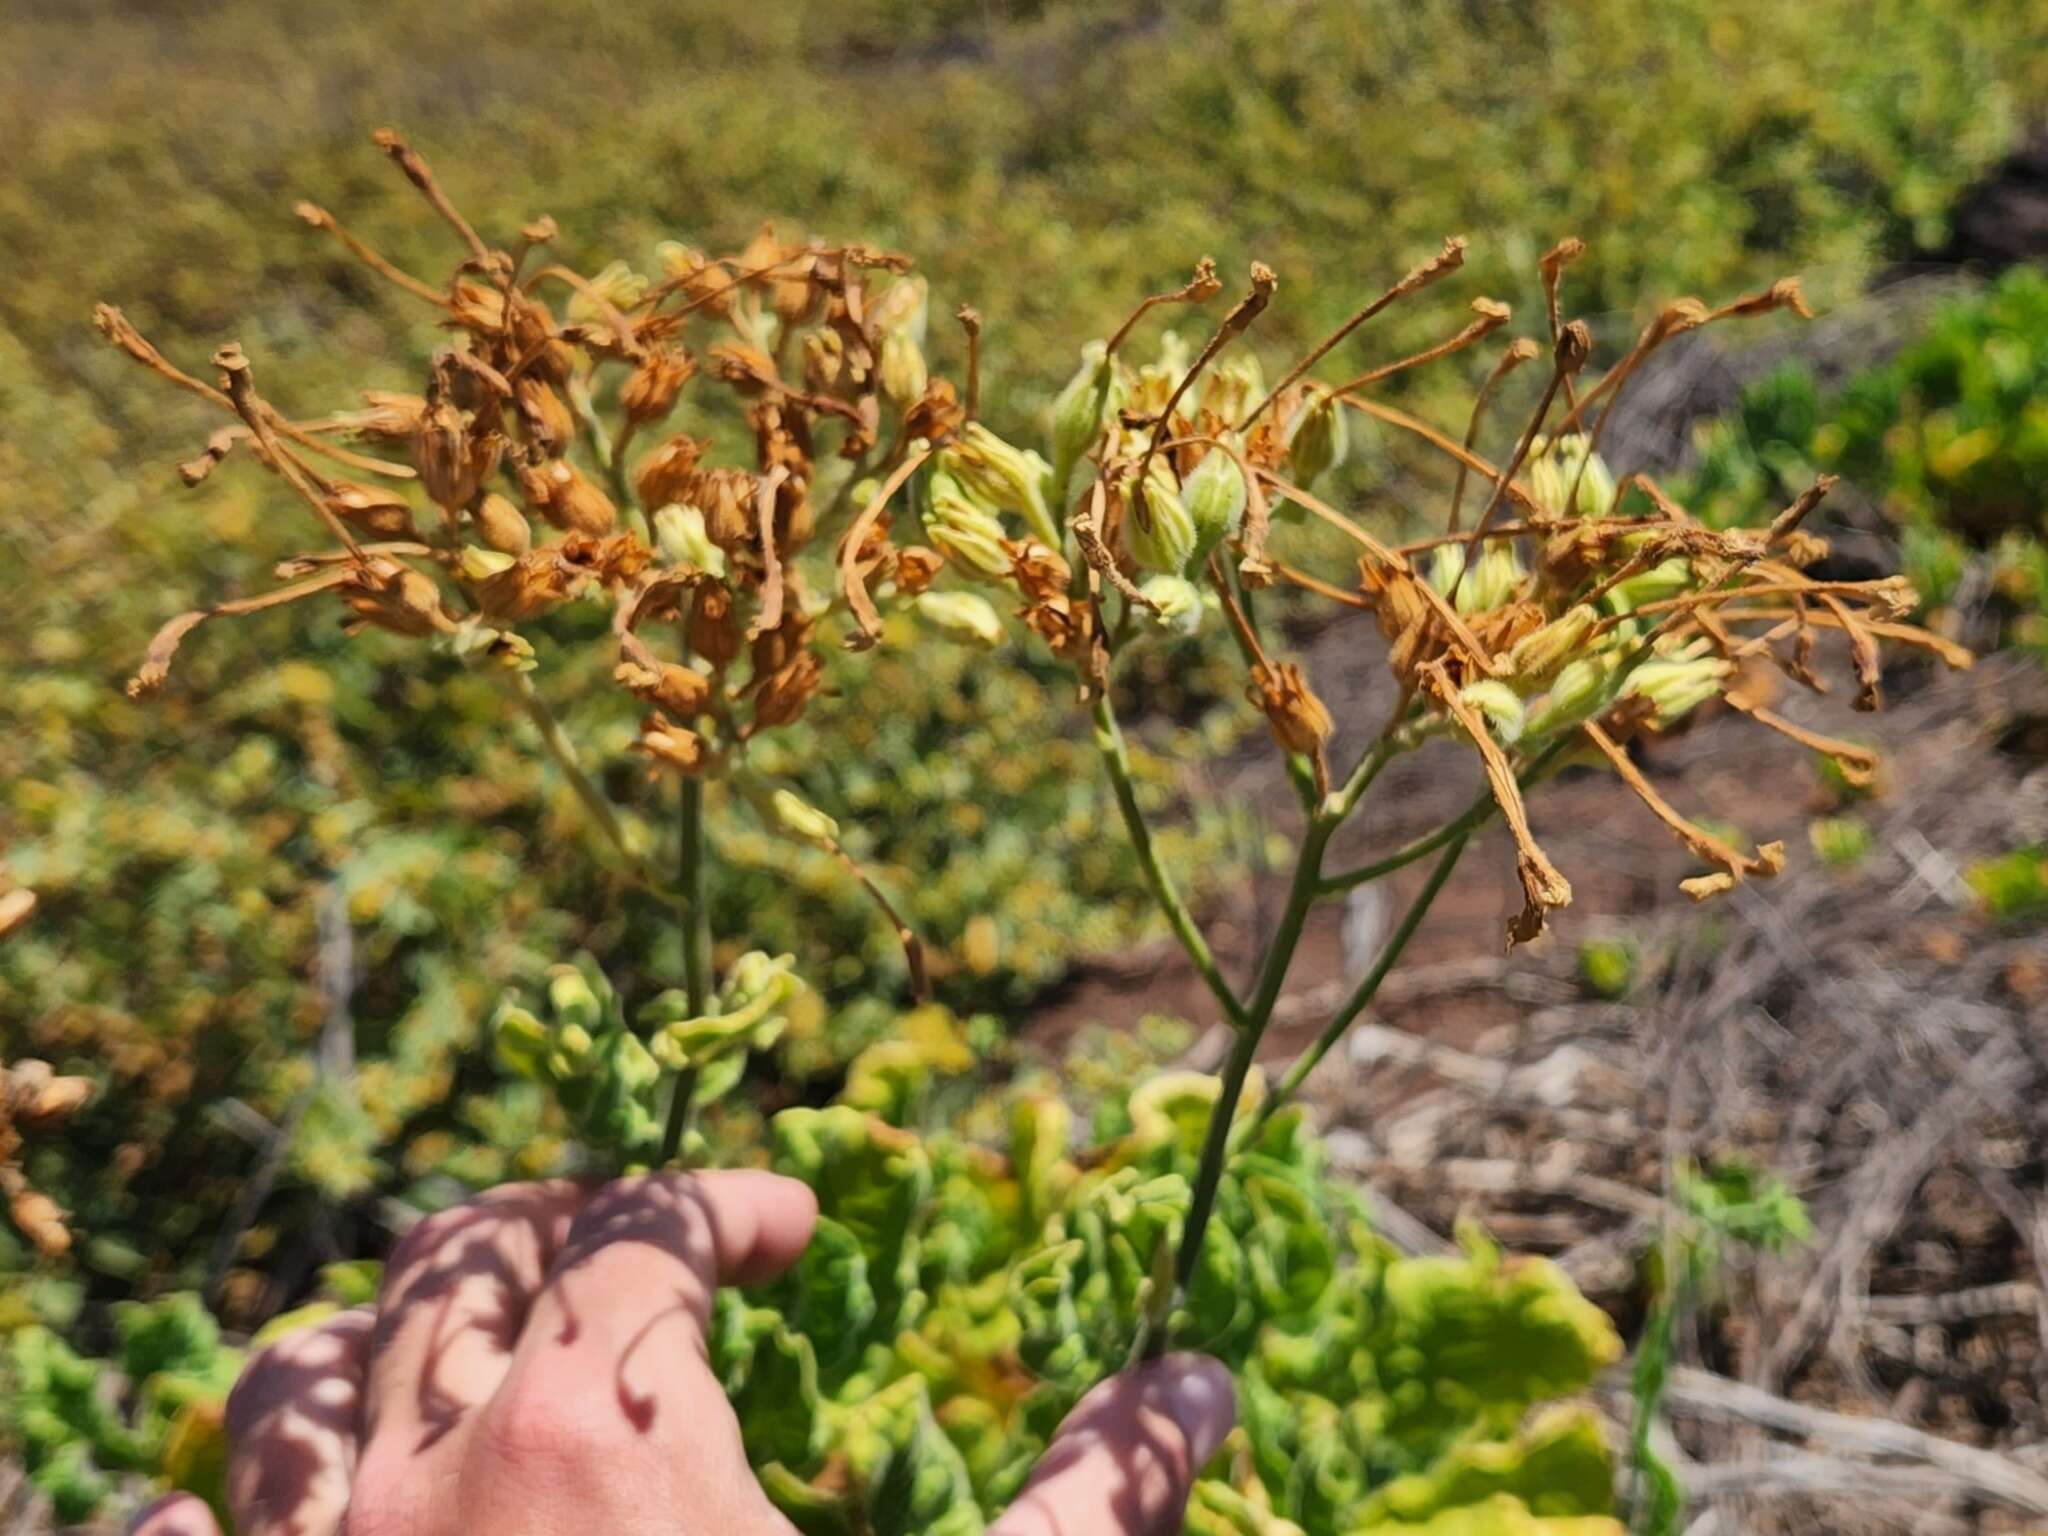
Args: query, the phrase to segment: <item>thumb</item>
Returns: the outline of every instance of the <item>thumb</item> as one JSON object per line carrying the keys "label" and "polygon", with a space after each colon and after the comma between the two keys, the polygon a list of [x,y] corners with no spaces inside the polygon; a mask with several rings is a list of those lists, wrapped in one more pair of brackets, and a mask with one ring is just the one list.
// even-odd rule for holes
{"label": "thumb", "polygon": [[153,1502],[138,1512],[127,1528],[127,1536],[220,1536],[220,1528],[209,1508],[203,1501],[189,1493],[173,1493]]}
{"label": "thumb", "polygon": [[1191,1353],[1176,1353],[1106,1380],[1089,1393],[1067,1418],[1021,1494],[987,1536],[1172,1536],[1179,1531],[1193,1477],[1219,1446],[1235,1420],[1234,1390],[1228,1371],[1214,1359]]}

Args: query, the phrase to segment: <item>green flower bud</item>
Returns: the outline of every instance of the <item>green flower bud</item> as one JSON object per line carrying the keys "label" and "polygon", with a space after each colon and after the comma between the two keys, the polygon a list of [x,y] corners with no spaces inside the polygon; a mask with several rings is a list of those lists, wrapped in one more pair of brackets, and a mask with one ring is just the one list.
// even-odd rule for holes
{"label": "green flower bud", "polygon": [[1185,577],[1173,575],[1154,575],[1142,582],[1138,588],[1145,598],[1155,605],[1156,610],[1151,616],[1160,626],[1180,635],[1192,635],[1198,631],[1204,614],[1204,600],[1202,590]]}
{"label": "green flower bud", "polygon": [[994,607],[985,599],[975,593],[927,591],[914,598],[911,606],[920,618],[952,637],[991,648],[1000,644],[1005,636],[1002,623]]}
{"label": "green flower bud", "polygon": [[508,1005],[499,1009],[492,1023],[493,1044],[496,1058],[505,1069],[519,1076],[536,1081],[544,1081],[547,1075],[545,1065],[550,1046],[549,1032],[539,1019],[524,1008]]}
{"label": "green flower bud", "polygon": [[603,1015],[603,1004],[584,975],[576,967],[563,965],[551,968],[548,990],[550,1004],[557,1019],[563,1024],[594,1030],[601,1026]]}
{"label": "green flower bud", "polygon": [[1321,475],[1341,465],[1349,453],[1349,427],[1343,408],[1334,396],[1325,395],[1307,402],[1296,414],[1289,428],[1288,461],[1291,476],[1298,485],[1307,488]]}
{"label": "green flower bud", "polygon": [[1489,612],[1512,601],[1527,573],[1511,539],[1486,540],[1470,574],[1462,581],[1457,580],[1465,558],[1464,545],[1442,544],[1432,553],[1429,577],[1433,589],[1448,596],[1456,586],[1455,609],[1461,614]]}
{"label": "green flower bud", "polygon": [[1577,604],[1556,619],[1516,642],[1508,656],[1516,681],[1526,686],[1536,685],[1548,680],[1574,656],[1597,620],[1597,614],[1590,605]]}
{"label": "green flower bud", "polygon": [[796,837],[816,841],[836,840],[839,828],[835,820],[787,789],[777,788],[771,796],[771,805],[775,818],[782,829]]}
{"label": "green flower bud", "polygon": [[934,469],[927,482],[924,517],[926,536],[932,544],[970,573],[997,580],[1009,575],[1010,560],[1002,545],[1005,534],[1000,518],[992,508],[968,493],[957,478],[944,468]]}
{"label": "green flower bud", "polygon": [[1672,556],[1654,567],[1621,581],[1606,594],[1603,600],[1610,611],[1617,614],[1630,613],[1644,604],[1674,597],[1692,589],[1695,578],[1689,560],[1681,556]]}
{"label": "green flower bud", "polygon": [[1732,662],[1705,652],[1703,640],[1667,658],[1653,658],[1637,666],[1624,684],[1622,694],[1645,697],[1655,706],[1655,722],[1660,725],[1673,723],[1699,705],[1719,695],[1735,669]]}
{"label": "green flower bud", "polygon": [[725,575],[725,552],[708,537],[703,512],[695,506],[671,504],[656,510],[652,520],[657,548],[664,562],[672,566],[687,565],[719,579]]}
{"label": "green flower bud", "polygon": [[978,422],[968,424],[959,440],[941,453],[941,461],[962,486],[999,511],[1015,514],[1025,521],[1033,538],[1055,550],[1060,546],[1059,532],[1043,493],[1050,468],[1039,454],[1010,445]]}
{"label": "green flower bud", "polygon": [[605,1065],[609,1067],[614,1083],[628,1095],[636,1095],[654,1087],[662,1078],[662,1069],[647,1046],[637,1035],[622,1029],[610,1036],[605,1047]]}
{"label": "green flower bud", "polygon": [[[1607,516],[1614,504],[1616,485],[1611,471],[1597,454],[1587,459],[1590,440],[1585,434],[1571,434],[1540,444],[1526,465],[1527,484],[1540,510],[1554,517],[1575,516],[1591,518]],[[1576,481],[1579,495],[1574,508],[1567,510],[1566,502]]]}
{"label": "green flower bud", "polygon": [[1051,449],[1053,490],[1050,499],[1063,513],[1076,470],[1105,427],[1125,402],[1127,391],[1113,360],[1107,356],[1105,343],[1097,341],[1083,349],[1083,364],[1054,401]]}
{"label": "green flower bud", "polygon": [[1186,569],[1192,574],[1241,518],[1248,500],[1243,474],[1233,456],[1219,448],[1212,448],[1188,475],[1181,488],[1181,497],[1195,529],[1194,546]]}
{"label": "green flower bud", "polygon": [[1141,569],[1176,576],[1186,571],[1196,546],[1196,528],[1169,469],[1162,459],[1155,458],[1147,473],[1144,489],[1145,515],[1140,517],[1135,484],[1127,484],[1124,536],[1131,555]]}
{"label": "green flower bud", "polygon": [[1524,735],[1539,737],[1579,723],[1597,713],[1606,704],[1618,655],[1612,651],[1576,658],[1560,669],[1545,699],[1527,715]]}
{"label": "green flower bud", "polygon": [[1493,735],[1504,743],[1512,745],[1522,736],[1526,723],[1525,708],[1519,696],[1504,682],[1489,679],[1466,685],[1459,693],[1460,701],[1480,713]]}

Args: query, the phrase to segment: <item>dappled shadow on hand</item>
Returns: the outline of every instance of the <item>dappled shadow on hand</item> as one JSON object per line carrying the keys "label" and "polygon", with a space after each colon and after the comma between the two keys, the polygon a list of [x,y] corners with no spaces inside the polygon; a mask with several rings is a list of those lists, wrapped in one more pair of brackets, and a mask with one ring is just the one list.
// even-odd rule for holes
{"label": "dappled shadow on hand", "polygon": [[[358,1309],[330,1319],[318,1327],[287,1336],[260,1354],[237,1383],[226,1404],[226,1429],[235,1453],[230,1472],[232,1502],[245,1518],[259,1518],[263,1529],[284,1536],[329,1536],[310,1511],[331,1506],[332,1491],[321,1484],[347,1478],[361,1428],[364,1379],[373,1326],[370,1310]],[[149,1527],[151,1536],[175,1536],[181,1526]],[[181,1511],[172,1517],[185,1524],[197,1520],[196,1512]]]}

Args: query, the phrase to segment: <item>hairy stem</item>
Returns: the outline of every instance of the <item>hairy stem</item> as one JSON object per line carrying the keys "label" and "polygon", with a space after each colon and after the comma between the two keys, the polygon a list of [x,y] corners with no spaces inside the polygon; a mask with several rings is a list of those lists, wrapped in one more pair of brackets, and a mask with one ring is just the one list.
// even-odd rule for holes
{"label": "hairy stem", "polygon": [[1247,1011],[1218,966],[1206,940],[1157,853],[1137,800],[1127,748],[1106,689],[1094,700],[1093,717],[1097,745],[1107,769],[1131,844],[1154,896],[1177,939],[1235,1030],[1247,1030]]}

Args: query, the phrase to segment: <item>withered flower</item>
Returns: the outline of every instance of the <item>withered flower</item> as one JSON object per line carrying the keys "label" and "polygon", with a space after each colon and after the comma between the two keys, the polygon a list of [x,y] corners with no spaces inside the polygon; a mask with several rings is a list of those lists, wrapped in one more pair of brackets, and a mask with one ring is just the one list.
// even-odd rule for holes
{"label": "withered flower", "polygon": [[645,702],[659,705],[674,720],[686,722],[704,713],[710,702],[713,688],[708,678],[693,669],[676,663],[661,662],[650,657],[645,661],[623,660],[614,671],[615,680]]}
{"label": "withered flower", "polygon": [[1275,738],[1285,752],[1317,758],[1334,727],[1329,711],[1310,688],[1300,667],[1292,663],[1259,662],[1252,666],[1248,690],[1250,701],[1267,716]]}
{"label": "withered flower", "polygon": [[480,535],[492,550],[517,556],[525,553],[531,548],[532,532],[527,519],[509,499],[495,491],[484,495],[472,510],[471,515]]}
{"label": "withered flower", "polygon": [[328,493],[328,505],[342,521],[358,532],[374,540],[418,540],[419,534],[413,521],[411,504],[403,496],[385,488],[339,481],[331,483]]}
{"label": "withered flower", "polygon": [[715,667],[725,667],[738,656],[745,643],[745,623],[735,609],[731,590],[722,583],[706,582],[698,585],[694,594],[686,627],[686,638],[691,649]]}
{"label": "withered flower", "polygon": [[656,770],[664,769],[690,777],[700,776],[712,766],[712,758],[701,735],[694,731],[668,722],[659,715],[649,715],[643,721],[633,749],[647,756]]}
{"label": "withered flower", "polygon": [[629,421],[641,427],[665,418],[671,411],[683,387],[696,372],[697,364],[688,352],[677,346],[651,349],[622,388],[620,401]]}
{"label": "withered flower", "polygon": [[618,515],[609,497],[567,459],[555,459],[536,466],[521,465],[515,472],[528,511],[547,520],[559,529],[599,538],[612,532]]}

